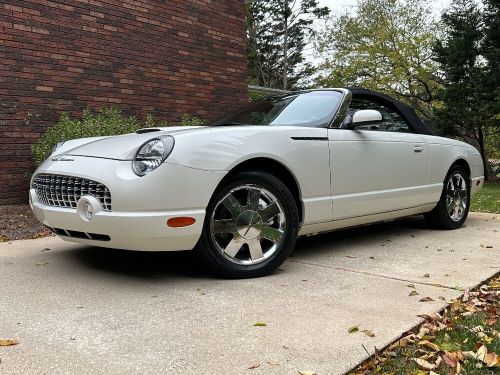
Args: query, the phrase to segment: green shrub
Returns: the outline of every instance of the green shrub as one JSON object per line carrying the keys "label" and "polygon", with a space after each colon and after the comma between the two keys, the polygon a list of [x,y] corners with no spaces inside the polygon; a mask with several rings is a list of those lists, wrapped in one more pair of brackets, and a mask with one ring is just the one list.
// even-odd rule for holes
{"label": "green shrub", "polygon": [[206,123],[205,122],[203,119],[186,113],[182,115],[182,119],[181,120],[180,125],[185,126],[202,126]]}
{"label": "green shrub", "polygon": [[[71,118],[67,113],[63,113],[57,123],[50,127],[45,132],[32,147],[32,151],[34,159],[37,165],[41,164],[50,154],[53,148],[57,143],[73,139],[91,137],[117,135],[136,132],[139,129],[149,127],[175,125],[160,122],[156,124],[152,115],[148,114],[143,122],[132,116],[124,116],[119,108],[115,107],[105,107],[96,112],[86,108],[83,112],[81,119]],[[197,117],[188,114],[184,114],[179,124],[188,126],[203,125],[204,121]]]}

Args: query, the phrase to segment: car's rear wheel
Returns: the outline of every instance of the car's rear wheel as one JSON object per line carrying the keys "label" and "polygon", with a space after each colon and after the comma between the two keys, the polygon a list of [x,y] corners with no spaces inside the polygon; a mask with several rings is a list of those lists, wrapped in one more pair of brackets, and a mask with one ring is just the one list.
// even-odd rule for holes
{"label": "car's rear wheel", "polygon": [[285,261],[295,245],[299,226],[298,210],[294,198],[284,184],[278,179],[266,172],[244,172],[231,177],[215,193],[207,209],[202,236],[196,248],[198,254],[207,266],[220,276],[234,278],[246,278],[263,276],[270,273]]}
{"label": "car's rear wheel", "polygon": [[461,227],[465,221],[468,215],[470,203],[470,181],[469,176],[465,168],[459,165],[455,165],[449,171],[444,182],[442,194],[439,202],[433,210],[424,215],[429,224],[433,227],[444,229],[456,229]]}

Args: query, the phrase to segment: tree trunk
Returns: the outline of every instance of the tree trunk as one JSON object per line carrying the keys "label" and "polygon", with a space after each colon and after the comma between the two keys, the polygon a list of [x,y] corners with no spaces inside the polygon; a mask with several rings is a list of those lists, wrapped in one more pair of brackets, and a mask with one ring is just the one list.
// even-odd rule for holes
{"label": "tree trunk", "polygon": [[288,0],[285,0],[284,15],[284,32],[283,53],[283,90],[287,90],[287,79],[288,57]]}

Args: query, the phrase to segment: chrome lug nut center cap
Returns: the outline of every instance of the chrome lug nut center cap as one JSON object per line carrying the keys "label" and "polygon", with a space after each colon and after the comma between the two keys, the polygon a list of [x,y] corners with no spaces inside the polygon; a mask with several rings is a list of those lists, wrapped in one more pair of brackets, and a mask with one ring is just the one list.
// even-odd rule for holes
{"label": "chrome lug nut center cap", "polygon": [[262,231],[254,225],[262,223],[262,219],[260,215],[256,211],[250,210],[246,210],[241,213],[238,217],[236,221],[236,228],[239,235],[245,239],[249,240],[255,238],[259,236]]}

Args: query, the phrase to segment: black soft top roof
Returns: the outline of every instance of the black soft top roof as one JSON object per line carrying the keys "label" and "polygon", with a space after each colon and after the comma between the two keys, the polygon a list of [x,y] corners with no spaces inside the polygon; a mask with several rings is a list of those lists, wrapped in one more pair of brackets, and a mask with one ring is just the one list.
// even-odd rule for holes
{"label": "black soft top roof", "polygon": [[353,94],[353,97],[362,98],[367,98],[374,97],[388,106],[396,109],[407,121],[416,133],[428,135],[435,135],[434,130],[420,119],[413,108],[385,94],[361,88],[355,87],[350,87],[346,88]]}

